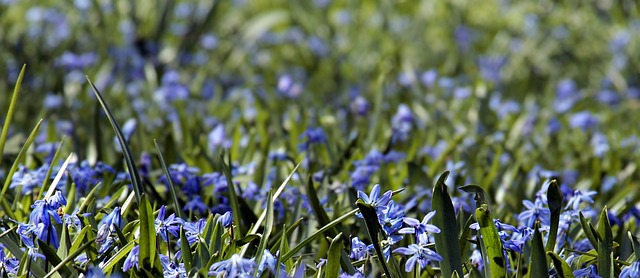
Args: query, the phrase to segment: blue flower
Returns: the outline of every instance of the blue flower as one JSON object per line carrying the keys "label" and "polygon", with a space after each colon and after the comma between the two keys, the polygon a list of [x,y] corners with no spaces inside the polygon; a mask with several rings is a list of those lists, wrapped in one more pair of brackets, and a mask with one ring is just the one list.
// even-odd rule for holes
{"label": "blue flower", "polygon": [[620,278],[629,278],[640,277],[640,261],[636,260],[629,266],[624,269],[620,272]]}
{"label": "blue flower", "polygon": [[266,268],[276,277],[287,277],[284,263],[281,262],[277,272],[276,269],[277,258],[279,254],[279,250],[274,256],[270,251],[265,249],[262,256],[260,263],[258,267],[258,277],[260,277]]}
{"label": "blue flower", "polygon": [[209,270],[208,274],[212,276],[217,276],[222,275],[222,277],[252,277],[256,266],[254,261],[251,259],[246,259],[237,254],[233,254],[232,257],[227,260],[222,261],[212,264]]}
{"label": "blue flower", "polygon": [[311,145],[316,144],[322,144],[327,142],[327,138],[322,128],[321,127],[315,128],[309,127],[307,130],[300,135],[300,139],[304,139],[304,142],[298,145],[298,149],[301,151],[307,151],[310,147]]}
{"label": "blue flower", "polygon": [[176,217],[174,213],[165,218],[166,210],[164,204],[160,209],[156,218],[154,222],[155,224],[156,234],[159,234],[165,242],[169,242],[168,234],[170,234],[177,238],[179,238],[180,227],[184,224],[184,220],[178,217]]}
{"label": "blue flower", "polygon": [[534,203],[528,200],[523,200],[524,205],[527,209],[518,215],[518,219],[525,224],[526,227],[533,227],[533,225],[536,220],[540,220],[543,224],[548,225],[550,217],[550,213],[549,209],[544,207],[544,203],[540,199],[536,199]]}
{"label": "blue flower", "polygon": [[482,271],[484,267],[484,261],[480,251],[476,249],[474,249],[470,258],[471,262],[471,264],[479,270]]}
{"label": "blue flower", "polygon": [[415,234],[417,243],[423,245],[429,244],[429,235],[426,233],[440,233],[440,229],[434,225],[430,224],[426,224],[431,220],[437,211],[432,211],[424,217],[422,222],[414,218],[409,217],[405,217],[404,220],[405,223],[410,226],[399,230],[398,233],[403,234]]}
{"label": "blue flower", "polygon": [[139,267],[138,256],[139,258],[139,245],[135,245],[132,249],[127,256],[123,264],[122,269],[125,273],[126,272],[135,266],[136,269],[140,268]]}
{"label": "blue flower", "polygon": [[204,228],[206,224],[206,220],[201,218],[196,222],[186,222],[183,227],[185,231],[189,245],[191,245],[197,241],[201,236],[204,230]]}
{"label": "blue flower", "polygon": [[575,211],[578,211],[580,203],[586,203],[593,204],[594,202],[593,198],[591,198],[597,194],[597,192],[595,191],[589,191],[583,194],[580,190],[576,190],[573,192],[573,196],[570,197],[564,210],[571,209]]}
{"label": "blue flower", "polygon": [[10,277],[14,276],[17,272],[19,265],[19,260],[13,257],[7,257],[4,250],[5,246],[1,244],[0,245],[0,274],[4,277]]}
{"label": "blue flower", "polygon": [[361,260],[365,258],[367,254],[368,250],[368,246],[357,237],[353,237],[351,240],[351,249],[350,258],[357,261],[357,260]]}
{"label": "blue flower", "polygon": [[226,228],[230,227],[233,223],[233,218],[232,213],[231,211],[227,211],[227,212],[220,216],[220,218],[218,218],[218,221]]}
{"label": "blue flower", "polygon": [[[387,209],[387,206],[391,199],[392,193],[393,191],[389,190],[380,196],[380,185],[376,184],[369,195],[359,190],[357,193],[358,198],[364,201],[365,203],[370,205],[375,208],[378,215],[382,210]],[[360,215],[361,218],[361,214],[357,214]]]}
{"label": "blue flower", "polygon": [[161,263],[161,264],[163,268],[163,274],[165,278],[178,278],[187,277],[186,269],[185,268],[183,263],[178,264],[172,261],[168,256],[161,254],[159,255]]}
{"label": "blue flower", "polygon": [[582,111],[576,113],[572,115],[569,121],[569,123],[570,127],[575,128],[579,128],[583,130],[584,131],[589,130],[595,128],[598,124],[599,120],[589,112],[587,111]]}
{"label": "blue flower", "polygon": [[200,196],[196,195],[197,196],[192,196],[192,198],[187,202],[183,208],[184,211],[193,212],[197,212],[201,214],[203,214],[208,208],[203,202]]}
{"label": "blue flower", "polygon": [[405,267],[405,271],[408,272],[412,271],[415,265],[419,264],[421,268],[425,268],[427,264],[431,261],[441,261],[442,257],[435,252],[421,245],[416,244],[412,244],[407,247],[401,247],[394,250],[393,253],[397,253],[408,256],[412,256],[407,260]]}
{"label": "blue flower", "polygon": [[573,275],[577,278],[603,278],[597,274],[596,266],[594,265],[590,265],[585,268],[573,271]]}
{"label": "blue flower", "polygon": [[405,141],[407,140],[412,129],[415,119],[409,107],[405,103],[398,106],[397,113],[393,116],[392,121],[392,142]]}

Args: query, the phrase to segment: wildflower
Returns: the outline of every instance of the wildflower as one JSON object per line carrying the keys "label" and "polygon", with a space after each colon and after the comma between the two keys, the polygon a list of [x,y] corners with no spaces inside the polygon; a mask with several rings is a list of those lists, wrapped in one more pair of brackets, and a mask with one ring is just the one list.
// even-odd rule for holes
{"label": "wildflower", "polygon": [[482,257],[481,253],[478,249],[473,250],[473,251],[470,259],[473,266],[477,268],[478,270],[482,271],[484,267],[484,261]]}
{"label": "wildflower", "polygon": [[246,259],[237,254],[233,254],[230,259],[214,263],[210,266],[208,274],[214,276],[223,275],[223,277],[252,277],[254,272],[255,262],[251,259]]}
{"label": "wildflower", "polygon": [[220,122],[208,135],[208,141],[209,151],[214,152],[220,148],[227,148],[231,146],[231,141],[229,141],[226,137],[225,129],[225,125],[221,123]]}
{"label": "wildflower", "polygon": [[278,250],[274,256],[270,251],[265,249],[262,256],[260,263],[258,267],[258,277],[260,277],[263,272],[267,269],[276,277],[286,277],[286,271],[284,263],[280,262],[280,266],[277,272],[276,269],[277,258],[279,254]]}
{"label": "wildflower", "polygon": [[575,211],[578,211],[580,203],[586,203],[593,204],[594,202],[593,198],[591,198],[597,194],[597,192],[595,191],[590,191],[583,193],[579,190],[575,190],[573,193],[573,197],[572,195],[567,202],[565,209],[566,210],[570,208]]}
{"label": "wildflower", "polygon": [[186,222],[183,227],[185,231],[189,245],[191,245],[197,241],[201,236],[204,230],[206,223],[205,219],[200,218],[197,222]]}
{"label": "wildflower", "polygon": [[595,265],[590,265],[585,268],[573,271],[573,275],[577,278],[603,278],[597,274],[596,267]]}
{"label": "wildflower", "polygon": [[366,244],[363,242],[357,237],[353,237],[351,240],[352,244],[351,245],[351,249],[350,258],[354,260],[361,260],[365,258],[367,254],[368,249]]}
{"label": "wildflower", "polygon": [[166,278],[180,278],[184,277],[186,278],[187,276],[186,270],[183,263],[178,264],[172,261],[168,256],[161,254],[159,255],[161,263],[161,264],[163,268],[163,276]]}
{"label": "wildflower", "polygon": [[132,249],[127,256],[122,267],[122,271],[126,272],[130,269],[135,266],[137,270],[139,267],[138,256],[139,258],[139,245],[135,245]]}
{"label": "wildflower", "polygon": [[502,69],[507,63],[507,58],[504,56],[484,56],[479,58],[478,63],[482,77],[486,80],[494,82],[498,82],[501,79]]}
{"label": "wildflower", "polygon": [[16,274],[19,266],[19,260],[14,257],[7,257],[4,250],[4,245],[0,244],[0,274],[4,277],[11,277]]}
{"label": "wildflower", "polygon": [[226,228],[230,227],[233,223],[233,217],[231,211],[228,211],[218,218],[218,222],[219,222]]}
{"label": "wildflower", "polygon": [[569,123],[570,127],[575,128],[579,128],[583,130],[584,131],[589,130],[595,128],[598,124],[599,120],[589,112],[587,111],[582,111],[576,113],[572,115],[569,121]]}
{"label": "wildflower", "polygon": [[428,88],[432,88],[435,84],[438,76],[438,72],[437,71],[432,69],[433,70],[429,70],[421,74],[420,79],[421,83]]}
{"label": "wildflower", "polygon": [[550,214],[549,208],[545,208],[543,203],[540,199],[536,199],[535,203],[528,200],[523,200],[524,205],[527,209],[518,216],[519,220],[524,223],[528,227],[533,227],[533,225],[536,220],[540,220],[544,224],[548,225]]}
{"label": "wildflower", "polygon": [[636,260],[629,266],[624,269],[620,272],[620,278],[627,278],[640,277],[640,261]]}
{"label": "wildflower", "polygon": [[387,208],[388,203],[391,200],[392,192],[393,191],[389,190],[380,196],[380,185],[376,184],[369,195],[361,191],[358,191],[357,195],[359,199],[363,200],[365,203],[370,205],[375,208],[378,213]]}
{"label": "wildflower", "polygon": [[407,140],[411,131],[415,120],[413,115],[409,107],[405,104],[401,104],[392,119],[392,142],[403,141]]}
{"label": "wildflower", "polygon": [[306,139],[303,143],[299,143],[298,148],[300,151],[307,151],[310,147],[311,145],[316,144],[320,144],[325,143],[327,142],[327,138],[322,128],[321,127],[315,128],[310,127],[304,132],[300,135],[301,140],[302,139]]}
{"label": "wildflower", "polygon": [[351,102],[351,103],[350,107],[352,112],[357,115],[363,117],[367,115],[369,111],[370,107],[369,103],[365,98],[361,96],[356,96]]}
{"label": "wildflower", "polygon": [[176,217],[174,213],[165,218],[166,208],[163,204],[160,209],[156,218],[154,222],[155,224],[156,234],[159,234],[165,242],[169,242],[168,234],[170,234],[177,238],[179,237],[180,226],[185,222],[180,218]]}
{"label": "wildflower", "polygon": [[414,218],[409,217],[405,217],[404,220],[405,223],[410,226],[399,230],[398,233],[403,234],[415,234],[418,244],[426,245],[429,241],[429,235],[426,233],[440,233],[440,229],[434,225],[430,224],[426,224],[431,220],[437,211],[432,211],[424,217],[422,222]]}
{"label": "wildflower", "polygon": [[441,261],[442,257],[435,252],[421,245],[416,244],[412,244],[407,247],[401,247],[394,250],[393,253],[397,253],[408,256],[412,256],[407,260],[405,267],[405,271],[408,272],[412,271],[415,265],[419,264],[421,268],[425,268],[427,264],[431,261]]}
{"label": "wildflower", "polygon": [[208,208],[203,202],[200,196],[196,195],[197,196],[194,196],[187,202],[183,208],[184,211],[190,211],[197,212],[201,214],[203,214]]}

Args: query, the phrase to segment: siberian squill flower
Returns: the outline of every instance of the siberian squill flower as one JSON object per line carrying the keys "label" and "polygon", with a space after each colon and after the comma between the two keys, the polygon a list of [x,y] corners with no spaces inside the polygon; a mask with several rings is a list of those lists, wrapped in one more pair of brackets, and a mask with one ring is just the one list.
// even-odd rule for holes
{"label": "siberian squill flower", "polygon": [[253,277],[254,269],[256,266],[255,262],[251,259],[246,259],[237,254],[233,254],[231,258],[223,261],[217,262],[211,265],[208,274],[212,276],[217,276],[222,275],[222,277]]}
{"label": "siberian squill flower", "polygon": [[417,243],[423,245],[429,244],[429,237],[428,233],[440,233],[440,229],[434,225],[428,223],[431,219],[435,215],[436,211],[432,211],[425,216],[421,222],[417,219],[409,217],[404,217],[404,222],[410,227],[406,227],[399,230],[398,233],[403,234],[415,234]]}
{"label": "siberian squill flower", "polygon": [[597,274],[596,266],[594,265],[590,265],[585,268],[573,271],[573,275],[577,278],[603,278]]}
{"label": "siberian squill flower", "polygon": [[260,263],[258,266],[258,277],[260,277],[263,272],[267,269],[276,277],[287,277],[284,263],[281,262],[279,267],[277,271],[276,270],[277,258],[279,254],[279,250],[274,256],[269,250],[265,249],[262,256]]}
{"label": "siberian squill flower", "polygon": [[407,260],[405,267],[405,271],[408,272],[412,271],[415,265],[419,264],[421,268],[425,268],[427,264],[431,261],[441,261],[442,257],[435,252],[421,245],[415,244],[411,244],[407,247],[401,247],[394,250],[393,253],[397,253],[408,256],[412,256]]}
{"label": "siberian squill flower", "polygon": [[126,272],[135,266],[136,269],[140,268],[139,267],[138,256],[139,258],[139,245],[135,245],[132,249],[127,256],[123,264],[122,271]]}
{"label": "siberian squill flower", "polygon": [[624,269],[620,272],[620,278],[629,278],[640,277],[640,261],[636,260],[629,266]]}
{"label": "siberian squill flower", "polygon": [[[386,191],[384,194],[380,195],[380,185],[376,184],[369,195],[361,191],[358,191],[357,195],[359,199],[363,200],[366,204],[370,205],[375,208],[378,215],[384,210],[387,209],[387,206],[391,199],[392,195],[392,191],[390,190]],[[362,214],[358,212],[357,216],[361,218]]]}
{"label": "siberian squill flower", "polygon": [[357,237],[353,237],[351,240],[351,249],[350,258],[356,261],[364,259],[367,255],[368,249],[367,245],[363,242]]}
{"label": "siberian squill flower", "polygon": [[164,241],[167,242],[169,241],[168,235],[170,234],[177,238],[179,238],[180,227],[184,224],[184,220],[178,217],[173,213],[165,218],[166,212],[166,206],[162,205],[154,222],[157,235],[158,233]]}
{"label": "siberian squill flower", "polygon": [[581,203],[586,203],[591,204],[595,203],[592,197],[596,195],[598,193],[595,191],[589,191],[584,193],[580,190],[576,190],[573,192],[573,196],[570,197],[565,208],[565,210],[570,209],[577,212]]}
{"label": "siberian squill flower", "polygon": [[550,217],[550,210],[547,208],[545,208],[543,203],[540,199],[536,199],[535,203],[528,200],[523,200],[524,205],[527,209],[518,215],[519,220],[523,223],[528,227],[532,227],[536,220],[540,220],[543,224],[548,225]]}
{"label": "siberian squill flower", "polygon": [[311,145],[318,144],[322,144],[327,142],[327,138],[326,135],[321,127],[315,128],[310,127],[300,135],[300,139],[304,141],[297,146],[300,151],[307,151]]}
{"label": "siberian squill flower", "polygon": [[397,113],[393,116],[391,126],[392,124],[392,141],[394,142],[407,140],[412,129],[415,119],[412,112],[409,107],[405,103],[398,106]]}

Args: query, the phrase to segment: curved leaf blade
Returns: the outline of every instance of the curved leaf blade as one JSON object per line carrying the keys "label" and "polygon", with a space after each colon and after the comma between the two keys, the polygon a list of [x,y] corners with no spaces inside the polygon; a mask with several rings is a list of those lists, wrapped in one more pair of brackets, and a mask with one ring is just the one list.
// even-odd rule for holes
{"label": "curved leaf blade", "polygon": [[443,277],[451,277],[454,272],[463,273],[462,268],[462,260],[460,250],[459,237],[458,239],[459,229],[457,221],[451,221],[456,218],[455,211],[445,183],[450,171],[446,171],[440,176],[433,189],[432,200],[432,211],[437,211],[432,220],[433,224],[441,229],[440,233],[434,234],[436,251],[441,255],[443,259],[440,264]]}

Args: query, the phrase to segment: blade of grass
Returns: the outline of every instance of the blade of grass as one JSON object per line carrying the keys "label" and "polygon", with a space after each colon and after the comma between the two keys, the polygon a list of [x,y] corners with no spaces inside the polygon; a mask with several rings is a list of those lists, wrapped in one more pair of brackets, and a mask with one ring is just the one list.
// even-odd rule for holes
{"label": "blade of grass", "polygon": [[[276,202],[279,196],[283,191],[286,186],[293,176],[296,171],[300,165],[300,163],[298,163],[294,168],[289,175],[282,183],[275,192],[272,197],[271,202]],[[261,226],[263,221],[265,220],[266,214],[266,210],[264,210],[260,215],[255,223],[253,227],[249,232],[249,233],[253,234],[257,233]],[[239,254],[243,257],[248,249],[248,246],[244,246]]]}
{"label": "blade of grass", "polygon": [[378,260],[382,267],[387,277],[394,277],[388,267],[386,263],[385,257],[381,247],[380,246],[380,242],[378,237],[380,229],[380,226],[376,210],[374,207],[366,203],[363,200],[359,199],[355,202],[364,219],[369,236],[378,257]]}
{"label": "blade of grass", "polygon": [[233,234],[234,240],[238,240],[241,235],[245,235],[246,229],[245,225],[249,223],[243,224],[241,211],[240,210],[237,196],[234,183],[233,184],[232,176],[230,168],[231,160],[229,155],[228,160],[229,158],[228,165],[225,161],[224,156],[224,151],[219,156],[220,162],[222,167],[223,173],[226,179],[229,196],[229,200],[231,204],[232,212],[234,221],[238,230],[237,232]]}
{"label": "blade of grass", "polygon": [[140,238],[139,261],[140,267],[155,272],[162,273],[162,268],[157,268],[159,260],[159,256],[156,244],[156,233],[153,213],[150,202],[148,200],[146,194],[143,194],[139,204],[140,204],[140,210],[139,214],[140,222]]}
{"label": "blade of grass", "polygon": [[579,218],[581,226],[582,226],[582,230],[593,247],[596,248],[598,245],[599,238],[598,240],[597,236],[598,236],[596,231],[594,227],[587,221],[581,212],[579,212]]}
{"label": "blade of grass", "polygon": [[288,252],[285,253],[281,258],[282,261],[285,261],[290,258],[294,255],[305,246],[315,240],[319,237],[325,232],[343,221],[352,217],[360,210],[355,209],[351,211],[336,219],[315,232],[310,236],[295,246]]}
{"label": "blade of grass", "polygon": [[[64,135],[56,150],[48,168],[48,170],[45,176],[46,177],[48,177],[43,180],[42,188],[48,188],[49,182],[49,177],[51,176],[53,169],[55,165],[58,160],[60,154],[60,150],[62,149],[65,138]],[[40,195],[38,199],[42,199],[43,190],[40,190],[39,195]]]}
{"label": "blade of grass", "polygon": [[640,258],[640,243],[638,240],[638,238],[629,231],[630,232],[627,232],[629,238],[632,244],[633,251],[635,255],[636,258]]}
{"label": "blade of grass", "polygon": [[184,219],[184,217],[182,214],[182,210],[179,204],[178,199],[172,179],[169,171],[167,167],[160,148],[155,138],[153,141],[158,155],[161,166],[162,169],[168,181],[169,185],[170,193],[172,197],[175,207],[176,213],[179,218]]}
{"label": "blade of grass", "polygon": [[189,273],[192,267],[192,260],[193,262],[192,255],[190,245],[189,245],[185,231],[183,226],[181,226],[180,229],[180,239],[182,258],[186,272]]}
{"label": "blade of grass", "polygon": [[[127,256],[131,250],[135,247],[135,241],[131,241],[123,247],[114,254],[105,264],[102,268],[103,271],[106,275],[106,273],[110,273],[115,265]],[[142,249],[142,246],[139,248]]]}
{"label": "blade of grass", "polygon": [[546,259],[546,255],[542,238],[540,231],[539,232],[540,225],[539,220],[534,227],[534,232],[532,244],[531,248],[532,248],[530,255],[529,270],[527,274],[528,277],[549,277],[548,264]]}
{"label": "blade of grass", "polygon": [[4,152],[4,148],[8,134],[9,128],[15,109],[20,90],[21,84],[23,80],[26,68],[26,64],[24,64],[20,72],[14,88],[10,103],[9,108],[7,112],[0,137],[0,164],[1,166],[2,159]]}
{"label": "blade of grass", "polygon": [[608,210],[606,206],[602,210],[598,224],[598,233],[602,239],[598,241],[597,250],[598,256],[597,263],[597,267],[598,275],[605,277],[614,277],[613,256],[613,237],[608,215]]}
{"label": "blade of grass", "polygon": [[557,273],[558,277],[565,278],[572,278],[574,277],[573,272],[571,268],[566,261],[561,258],[556,254],[553,252],[548,251],[547,254],[550,257],[553,264]]}
{"label": "blade of grass", "polygon": [[44,197],[44,199],[47,199],[51,197],[54,193],[57,187],[57,185],[62,178],[71,159],[72,159],[74,155],[72,152],[60,168],[57,174]]}
{"label": "blade of grass", "polygon": [[28,149],[33,142],[44,119],[40,119],[26,140],[24,144],[19,152],[17,157],[15,161],[7,174],[5,178],[5,182],[0,193],[0,204],[8,217],[18,220],[13,212],[14,211],[9,204],[5,195],[7,190],[11,183],[13,175],[18,168],[20,163],[25,157]]}
{"label": "blade of grass", "polygon": [[[57,265],[61,263],[62,261],[56,252],[56,249],[52,247],[48,244],[42,240],[38,239],[38,248],[39,246],[41,252],[45,255],[47,261],[53,265]],[[71,275],[71,271],[66,265],[62,265],[58,270],[59,274],[63,277],[70,277]]]}
{"label": "blade of grass", "polygon": [[502,248],[502,244],[488,206],[489,205],[483,204],[478,208],[476,210],[476,217],[480,227],[480,234],[482,235],[481,242],[482,240],[481,248],[484,249],[481,253],[487,257],[483,258],[488,261],[488,265],[485,266],[485,272],[488,272],[486,277],[506,277],[506,266]]}
{"label": "blade of grass", "polygon": [[[273,213],[274,205],[272,201],[273,192],[270,190],[267,196],[266,219],[265,228],[263,232],[262,237],[258,245],[258,249],[257,249],[255,257],[259,260],[261,259],[265,249],[266,249],[269,238],[273,228],[274,218],[274,211]],[[257,268],[255,274],[257,276]]]}
{"label": "blade of grass", "polygon": [[325,273],[325,277],[338,277],[340,273],[340,252],[343,248],[343,244],[341,239],[342,233],[339,233],[331,242],[327,256],[328,259]]}
{"label": "blade of grass", "polygon": [[125,161],[131,180],[136,196],[137,201],[140,202],[142,193],[144,192],[140,176],[130,149],[119,125],[116,121],[111,112],[104,99],[97,88],[91,81],[87,75],[86,78],[93,90],[111,125],[115,132],[122,150]]}
{"label": "blade of grass", "polygon": [[458,273],[462,273],[462,259],[460,253],[460,247],[458,235],[459,230],[457,221],[451,221],[457,217],[445,183],[450,171],[446,171],[438,179],[433,189],[432,200],[432,211],[437,211],[432,221],[434,225],[440,228],[442,232],[434,234],[436,250],[444,259],[439,263],[443,277],[451,277],[454,271]]}
{"label": "blade of grass", "polygon": [[549,234],[546,247],[546,251],[554,251],[559,223],[560,216],[562,207],[563,195],[557,182],[554,178],[550,183],[547,192],[547,196],[549,209],[551,214],[550,217],[550,227]]}
{"label": "blade of grass", "polygon": [[43,277],[46,278],[50,277],[55,273],[61,268],[65,266],[65,265],[73,260],[78,256],[82,254],[86,248],[90,247],[90,246],[95,243],[93,241],[89,241],[84,244],[75,250],[75,251],[65,258],[48,273]]}

